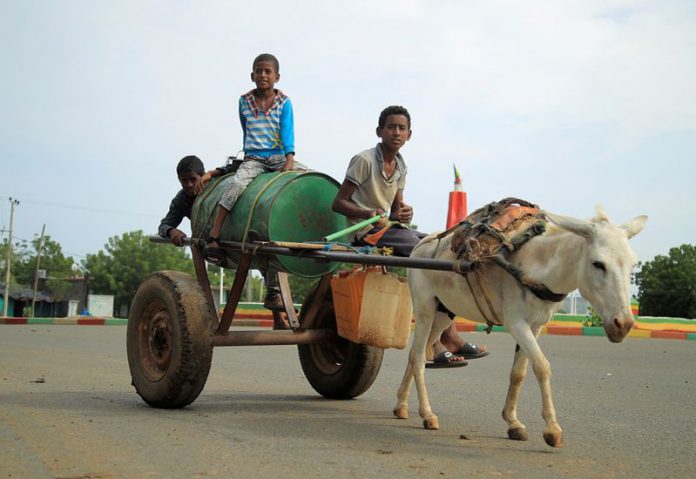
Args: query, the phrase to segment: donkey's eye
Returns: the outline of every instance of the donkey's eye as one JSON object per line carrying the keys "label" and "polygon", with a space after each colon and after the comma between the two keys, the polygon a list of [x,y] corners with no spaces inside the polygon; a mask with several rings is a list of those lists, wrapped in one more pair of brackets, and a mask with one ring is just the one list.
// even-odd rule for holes
{"label": "donkey's eye", "polygon": [[603,272],[606,272],[606,269],[605,264],[599,261],[594,261],[592,264],[595,268]]}

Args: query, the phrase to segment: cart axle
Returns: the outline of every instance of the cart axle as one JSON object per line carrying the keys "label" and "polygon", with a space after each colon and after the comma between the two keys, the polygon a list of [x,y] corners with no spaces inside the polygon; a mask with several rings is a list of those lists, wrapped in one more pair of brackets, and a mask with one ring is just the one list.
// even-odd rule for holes
{"label": "cart axle", "polygon": [[322,343],[336,341],[338,337],[335,331],[328,329],[314,329],[310,330],[286,331],[236,331],[226,334],[216,334],[213,338],[213,346],[253,346],[276,345],[289,345],[312,344]]}

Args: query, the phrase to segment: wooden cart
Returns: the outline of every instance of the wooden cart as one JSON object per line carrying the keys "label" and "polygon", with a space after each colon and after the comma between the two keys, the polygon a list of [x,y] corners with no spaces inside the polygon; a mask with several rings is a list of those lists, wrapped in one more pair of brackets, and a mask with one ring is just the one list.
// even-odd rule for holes
{"label": "wooden cart", "polygon": [[[202,255],[202,240],[186,240],[191,249],[196,275],[195,281],[190,275],[175,271],[160,271],[146,278],[139,287],[132,302],[127,329],[127,351],[133,386],[146,403],[158,408],[180,408],[192,403],[202,391],[209,373],[214,347],[226,346],[297,345],[300,362],[307,380],[318,393],[328,398],[344,399],[356,397],[368,390],[376,378],[382,364],[383,350],[368,345],[355,343],[338,336],[330,285],[331,272],[322,276],[305,300],[298,315],[295,311],[286,273],[279,273],[280,286],[290,330],[246,330],[230,329],[254,255],[271,255],[294,256],[305,261],[334,262],[454,271],[463,271],[471,268],[467,262],[417,259],[318,249],[316,244],[281,245],[271,242],[246,243],[223,241],[222,246],[241,255],[223,313],[220,317],[214,305],[209,279]],[[151,242],[171,243],[166,239],[152,236]]]}

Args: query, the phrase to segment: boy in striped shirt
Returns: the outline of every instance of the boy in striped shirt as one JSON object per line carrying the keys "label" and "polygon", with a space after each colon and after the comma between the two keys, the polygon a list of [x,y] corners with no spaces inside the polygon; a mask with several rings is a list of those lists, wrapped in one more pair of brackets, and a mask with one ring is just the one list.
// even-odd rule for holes
{"label": "boy in striped shirt", "polygon": [[[223,260],[224,252],[219,244],[221,229],[225,219],[244,189],[255,177],[264,172],[285,171],[296,169],[307,169],[302,165],[295,162],[293,109],[290,99],[281,91],[273,87],[279,79],[279,63],[276,57],[270,54],[261,54],[255,58],[250,79],[256,84],[256,88],[241,96],[239,102],[239,114],[244,136],[244,160],[220,200],[217,213],[204,250],[204,255],[207,261],[217,264]],[[274,272],[270,271],[267,280],[267,295],[263,306],[273,310],[280,310],[284,309]]]}

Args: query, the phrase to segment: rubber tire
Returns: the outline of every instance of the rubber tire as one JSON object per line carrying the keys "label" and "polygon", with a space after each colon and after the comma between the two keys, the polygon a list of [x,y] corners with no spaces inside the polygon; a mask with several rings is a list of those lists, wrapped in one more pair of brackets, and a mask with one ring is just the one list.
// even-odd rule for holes
{"label": "rubber tire", "polygon": [[161,271],[151,275],[140,284],[131,305],[127,329],[127,354],[133,384],[137,392],[148,405],[158,408],[182,408],[193,402],[203,390],[211,366],[213,346],[212,341],[213,337],[212,326],[204,295],[198,284],[187,274],[175,271]]}
{"label": "rubber tire", "polygon": [[[382,363],[384,350],[379,348],[353,342],[339,337],[336,343],[324,344],[298,345],[298,353],[301,366],[305,376],[314,390],[324,397],[334,399],[349,399],[359,396],[368,390],[375,380],[378,374]],[[332,299],[330,291],[322,298],[316,298],[316,285],[303,304],[300,315],[300,319],[302,323],[302,311],[306,311],[310,304],[315,301],[321,301],[320,308],[312,324],[301,324],[304,329],[321,329],[328,328],[336,330],[336,322]]]}

